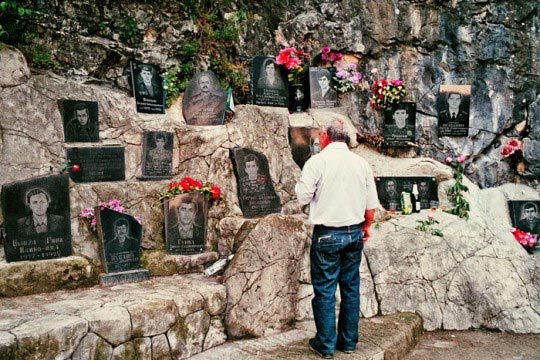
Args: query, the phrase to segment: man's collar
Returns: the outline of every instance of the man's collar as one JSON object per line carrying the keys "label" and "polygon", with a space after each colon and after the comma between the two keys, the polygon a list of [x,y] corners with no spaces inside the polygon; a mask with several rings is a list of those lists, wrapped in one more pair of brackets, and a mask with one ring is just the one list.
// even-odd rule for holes
{"label": "man's collar", "polygon": [[33,221],[35,225],[37,225],[42,224],[47,225],[47,214],[46,214],[42,216],[36,216],[34,213],[33,216]]}
{"label": "man's collar", "polygon": [[348,147],[346,143],[344,142],[332,142],[326,146],[325,149],[337,150],[341,150],[345,149],[348,150]]}

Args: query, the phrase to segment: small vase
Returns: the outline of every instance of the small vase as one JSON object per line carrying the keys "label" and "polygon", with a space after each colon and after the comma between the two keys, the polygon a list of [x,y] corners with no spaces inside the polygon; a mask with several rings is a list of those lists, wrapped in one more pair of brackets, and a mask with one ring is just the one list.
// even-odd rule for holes
{"label": "small vase", "polygon": [[292,92],[291,96],[293,100],[292,103],[293,103],[293,107],[292,107],[294,112],[302,112],[303,110],[303,105],[305,101],[305,92],[303,84],[299,83],[300,84],[292,84]]}

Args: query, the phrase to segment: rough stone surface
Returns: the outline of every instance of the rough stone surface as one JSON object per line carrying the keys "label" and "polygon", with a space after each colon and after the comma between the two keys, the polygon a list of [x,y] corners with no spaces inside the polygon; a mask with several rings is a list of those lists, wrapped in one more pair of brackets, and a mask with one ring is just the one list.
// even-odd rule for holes
{"label": "rough stone surface", "polygon": [[227,338],[225,328],[222,319],[218,317],[211,318],[209,329],[204,340],[203,351],[205,351],[211,348],[221,345],[226,342]]}
{"label": "rough stone surface", "polygon": [[9,297],[26,295],[45,292],[50,292],[62,289],[72,289],[90,286],[97,284],[97,272],[93,265],[85,258],[78,256],[71,256],[65,258],[36,261],[28,261],[9,263],[0,260],[0,297],[5,296]]}
{"label": "rough stone surface", "polygon": [[272,215],[261,219],[246,237],[224,274],[223,281],[227,285],[229,294],[226,321],[226,326],[230,337],[235,338],[246,336],[260,336],[287,328],[294,319],[296,310],[295,299],[299,288],[300,260],[306,248],[307,240],[305,228],[302,221],[289,216]]}
{"label": "rough stone surface", "polygon": [[[225,305],[215,306],[216,300],[224,296],[225,286],[200,276],[176,276],[153,278],[149,281],[105,288],[97,287],[83,290],[65,291],[22,297],[0,299],[0,355],[9,354],[6,358],[75,359],[102,359],[101,355],[114,359],[156,359],[175,358],[179,348],[184,349],[182,353],[192,355],[202,351],[204,340],[211,329],[209,340],[214,346],[225,338],[225,329],[220,324]],[[177,336],[175,346],[169,350],[168,346],[175,339],[170,336],[174,332]],[[180,314],[181,309],[190,308],[189,314]],[[221,309],[212,320],[208,308],[214,313]],[[155,348],[155,357],[150,356]]]}
{"label": "rough stone surface", "polygon": [[141,261],[141,266],[149,270],[152,276],[164,276],[197,272],[201,271],[210,264],[215,261],[218,260],[219,256],[216,252],[211,252],[188,256],[186,255],[173,255],[160,250],[156,251],[148,251],[144,252]]}
{"label": "rough stone surface", "polygon": [[5,87],[10,87],[20,85],[27,81],[30,76],[30,70],[23,54],[17,49],[2,43],[0,43],[0,62],[2,70],[0,73],[0,88]]}

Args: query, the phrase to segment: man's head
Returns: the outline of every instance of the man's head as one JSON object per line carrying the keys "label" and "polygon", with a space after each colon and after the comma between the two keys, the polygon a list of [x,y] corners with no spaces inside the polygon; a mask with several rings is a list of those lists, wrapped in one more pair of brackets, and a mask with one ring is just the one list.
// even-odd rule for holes
{"label": "man's head", "polygon": [[159,149],[164,149],[166,143],[166,139],[164,134],[162,133],[157,133],[155,136],[155,140],[156,148]]}
{"label": "man's head", "polygon": [[245,157],[245,171],[247,175],[249,180],[256,180],[258,176],[259,165],[258,160],[256,156],[252,154],[250,154]]}
{"label": "man's head", "polygon": [[396,180],[390,179],[386,181],[385,185],[385,189],[387,193],[392,194],[396,192],[397,190],[397,185],[395,181]]}
{"label": "man's head", "polygon": [[406,105],[401,103],[396,108],[392,116],[395,124],[400,129],[404,128],[407,124],[407,120],[408,116],[407,109]]}
{"label": "man's head", "polygon": [[460,93],[454,92],[450,92],[447,99],[449,108],[458,110],[462,99],[462,95]]}
{"label": "man's head", "polygon": [[181,225],[186,226],[193,224],[197,211],[197,204],[191,197],[187,197],[177,208],[178,221]]}
{"label": "man's head", "polygon": [[129,230],[129,223],[126,219],[122,218],[115,221],[114,226],[116,237],[118,240],[123,241],[127,238]]}
{"label": "man's head", "polygon": [[142,65],[140,68],[140,75],[142,79],[145,84],[149,84],[151,83],[154,71],[154,70],[151,66],[147,65]]}
{"label": "man's head", "polygon": [[422,181],[424,180],[420,181],[418,185],[418,189],[420,194],[427,194],[429,191],[429,185],[427,181]]}
{"label": "man's head", "polygon": [[530,221],[537,217],[538,212],[537,207],[534,203],[530,202],[524,204],[522,212],[522,218],[526,220]]}
{"label": "man's head", "polygon": [[84,126],[87,124],[89,119],[89,115],[88,108],[80,105],[80,106],[75,107],[75,115],[77,120],[80,124]]}
{"label": "man's head", "polygon": [[327,125],[324,130],[321,131],[319,137],[321,149],[324,149],[329,143],[334,142],[343,142],[350,145],[350,138],[347,131],[345,124],[342,120],[338,118],[333,118]]}
{"label": "man's head", "polygon": [[210,76],[206,74],[202,74],[199,78],[198,81],[199,87],[202,93],[209,93],[211,89],[211,80]]}
{"label": "man's head", "polygon": [[265,73],[267,78],[274,78],[275,74],[275,63],[273,59],[266,59],[264,63],[264,67]]}
{"label": "man's head", "polygon": [[319,86],[323,92],[328,90],[330,86],[331,76],[330,72],[326,69],[319,69],[317,72],[317,79]]}
{"label": "man's head", "polygon": [[42,216],[46,214],[50,203],[50,197],[48,193],[42,189],[38,188],[34,188],[29,190],[26,194],[25,198],[26,204],[32,212],[33,214],[38,216]]}

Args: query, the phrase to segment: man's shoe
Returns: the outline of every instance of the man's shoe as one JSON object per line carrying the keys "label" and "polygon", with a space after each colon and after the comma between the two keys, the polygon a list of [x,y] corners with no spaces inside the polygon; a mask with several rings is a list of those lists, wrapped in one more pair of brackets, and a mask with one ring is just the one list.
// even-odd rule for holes
{"label": "man's shoe", "polygon": [[351,354],[355,352],[356,350],[354,349],[348,350],[337,348],[335,349],[337,350],[344,353],[349,354]]}
{"label": "man's shoe", "polygon": [[314,352],[324,359],[333,359],[333,354],[326,354],[317,349],[317,348],[315,345],[315,338],[313,338],[309,340],[309,346],[310,350]]}

